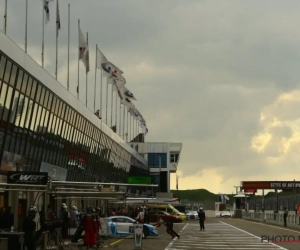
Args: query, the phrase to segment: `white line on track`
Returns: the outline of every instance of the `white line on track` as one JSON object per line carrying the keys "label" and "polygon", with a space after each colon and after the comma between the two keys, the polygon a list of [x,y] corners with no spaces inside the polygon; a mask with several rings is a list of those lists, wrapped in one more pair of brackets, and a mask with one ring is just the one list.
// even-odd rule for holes
{"label": "white line on track", "polygon": [[[171,248],[175,241],[176,240],[177,240],[176,236],[169,244],[165,249],[165,250],[169,250],[169,248]],[[186,225],[180,230],[179,235],[183,230],[184,232],[184,230],[189,224],[190,223],[186,223]]]}
{"label": "white line on track", "polygon": [[[296,233],[300,234],[299,233],[299,231],[292,230],[287,228],[280,227],[268,224],[263,223],[261,222],[246,220],[248,222],[256,224],[263,225],[269,227],[280,229],[287,231],[293,232]],[[245,221],[245,220],[236,219],[236,220]],[[300,228],[299,229],[300,231]]]}
{"label": "white line on track", "polygon": [[[248,232],[237,227],[231,225],[222,221],[219,221],[222,223],[238,230],[254,237],[260,240],[261,240],[261,238],[255,235]],[[268,243],[271,244],[277,247],[279,247],[277,248],[283,250],[287,250],[289,249],[280,246],[271,242]]]}

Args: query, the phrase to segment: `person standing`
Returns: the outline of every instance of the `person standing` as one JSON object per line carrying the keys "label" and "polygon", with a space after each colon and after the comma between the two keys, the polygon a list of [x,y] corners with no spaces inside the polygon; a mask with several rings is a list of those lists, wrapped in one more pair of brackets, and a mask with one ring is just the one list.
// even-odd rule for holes
{"label": "person standing", "polygon": [[68,236],[68,213],[67,209],[69,208],[67,206],[64,202],[61,207],[60,215],[59,215],[61,222],[62,220],[62,225],[61,230],[62,236],[65,240]]}
{"label": "person standing", "polygon": [[79,226],[79,222],[78,219],[79,214],[78,210],[76,206],[73,206],[71,211],[70,214],[72,223],[72,227],[78,228],[77,227]]}
{"label": "person standing", "polygon": [[284,209],[284,216],[283,214],[284,220],[284,226],[286,227],[287,226],[287,222],[288,210],[286,206]]}
{"label": "person standing", "polygon": [[200,209],[198,213],[198,216],[200,225],[200,229],[201,231],[206,229],[204,227],[205,216],[205,212],[204,212],[202,207],[200,207]]}
{"label": "person standing", "polygon": [[35,234],[36,232],[36,223],[34,220],[35,217],[37,212],[37,208],[35,206],[31,206],[28,211],[28,215],[26,219],[24,221],[22,226],[24,233],[24,241],[25,245],[27,248],[27,250],[36,250],[35,242],[36,240]]}
{"label": "person standing", "polygon": [[143,207],[140,207],[137,217],[135,219],[140,223],[144,223],[144,214]]}

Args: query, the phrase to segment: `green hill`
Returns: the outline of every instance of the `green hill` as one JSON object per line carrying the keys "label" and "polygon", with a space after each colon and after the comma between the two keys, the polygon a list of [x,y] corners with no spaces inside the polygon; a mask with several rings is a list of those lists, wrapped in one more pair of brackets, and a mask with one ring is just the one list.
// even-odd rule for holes
{"label": "green hill", "polygon": [[171,191],[175,197],[182,199],[187,199],[193,201],[213,200],[218,200],[218,195],[212,193],[205,189],[198,189],[194,190],[171,190]]}
{"label": "green hill", "polygon": [[[172,191],[174,197],[179,198],[181,199],[179,200],[186,200],[203,202],[204,201],[218,201],[219,195],[217,194],[212,193],[205,189],[196,189],[192,190],[171,190],[171,193]],[[284,196],[294,194],[294,191],[289,190],[284,192],[280,191],[278,192],[278,196]],[[272,197],[276,197],[276,196],[275,192],[271,191],[267,193],[265,193],[265,198]],[[233,203],[234,198],[235,194],[226,194],[229,198],[229,203]],[[256,195],[256,199],[260,199],[263,197],[260,195]],[[248,194],[249,198],[253,198],[253,194]]]}

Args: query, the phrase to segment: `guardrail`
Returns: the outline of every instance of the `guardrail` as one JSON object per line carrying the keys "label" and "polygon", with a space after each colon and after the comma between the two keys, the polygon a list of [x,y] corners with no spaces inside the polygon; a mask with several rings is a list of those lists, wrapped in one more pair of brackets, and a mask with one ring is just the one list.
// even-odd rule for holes
{"label": "guardrail", "polygon": [[[276,213],[272,212],[242,212],[242,217],[245,219],[262,222],[278,225],[284,225],[284,221],[283,212]],[[290,212],[287,217],[287,227],[291,227],[295,228],[300,229],[299,220],[299,215],[296,215],[295,212]]]}

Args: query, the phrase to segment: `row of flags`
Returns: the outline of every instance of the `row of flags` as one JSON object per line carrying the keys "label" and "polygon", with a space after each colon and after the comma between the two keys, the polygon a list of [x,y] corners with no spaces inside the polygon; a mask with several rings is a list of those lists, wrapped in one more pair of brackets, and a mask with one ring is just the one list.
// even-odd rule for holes
{"label": "row of flags", "polygon": [[[143,131],[144,135],[148,134],[148,129],[145,120],[141,114],[136,108],[133,102],[137,100],[133,93],[129,89],[125,87],[126,81],[123,75],[123,71],[107,59],[105,55],[101,51],[97,46],[96,53],[96,69],[99,69],[103,71],[103,75],[109,79],[109,83],[112,84],[113,90],[117,92],[121,102],[125,106],[126,106],[128,111],[133,118],[138,121],[139,124]],[[78,24],[79,44],[79,59],[84,65],[86,70],[86,74],[90,71],[89,54],[88,33],[86,39],[79,25]],[[49,5],[55,0],[42,0],[44,5],[45,25],[50,21],[50,12]],[[56,36],[58,37],[61,26],[59,7],[59,0],[56,0]]]}

